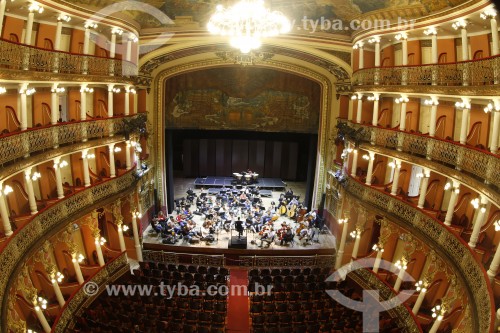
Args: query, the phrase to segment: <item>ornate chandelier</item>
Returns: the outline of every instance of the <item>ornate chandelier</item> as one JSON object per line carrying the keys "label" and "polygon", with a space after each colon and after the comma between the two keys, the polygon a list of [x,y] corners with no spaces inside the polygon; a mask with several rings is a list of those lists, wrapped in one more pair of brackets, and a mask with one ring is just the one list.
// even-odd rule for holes
{"label": "ornate chandelier", "polygon": [[226,10],[222,5],[218,5],[216,11],[209,20],[207,27],[210,33],[225,36],[229,36],[231,45],[245,54],[260,47],[262,43],[260,38],[272,37],[289,32],[291,28],[290,22],[281,12],[271,11],[265,8],[263,0],[243,0]]}

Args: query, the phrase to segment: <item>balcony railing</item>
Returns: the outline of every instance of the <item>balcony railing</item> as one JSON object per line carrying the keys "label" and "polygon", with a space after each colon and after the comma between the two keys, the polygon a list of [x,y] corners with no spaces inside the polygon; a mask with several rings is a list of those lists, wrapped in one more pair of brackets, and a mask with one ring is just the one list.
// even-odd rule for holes
{"label": "balcony railing", "polygon": [[[364,128],[363,136],[361,140],[376,145],[388,148],[396,149],[403,152],[421,156],[436,161],[459,168],[461,170],[472,174],[482,179],[487,183],[500,187],[500,160],[499,156],[470,146],[463,145],[457,142],[435,138],[420,134],[406,132],[367,125],[348,122],[354,129]],[[346,120],[338,120],[341,122],[346,122]]]}
{"label": "balcony railing", "polygon": [[10,162],[22,157],[41,151],[48,149],[56,148],[61,145],[73,143],[115,135],[124,133],[125,127],[125,120],[136,118],[140,115],[135,115],[124,117],[117,117],[95,120],[89,120],[78,122],[61,124],[42,127],[38,127],[19,132],[14,132],[7,135],[0,136],[0,165]]}
{"label": "balcony railing", "polygon": [[371,85],[387,85],[391,86],[406,85],[428,85],[451,86],[461,86],[490,85],[497,84],[500,74],[500,55],[483,59],[451,63],[420,65],[404,66],[382,67],[361,69],[354,72],[352,81],[354,85],[370,86]]}
{"label": "balcony railing", "polygon": [[[23,258],[27,255],[52,232],[61,228],[68,222],[68,217],[83,211],[91,209],[105,200],[125,190],[132,190],[136,188],[137,179],[134,168],[123,175],[106,181],[97,185],[86,188],[63,199],[52,206],[40,211],[26,224],[23,227],[16,230],[13,235],[0,245],[0,266],[2,269],[0,276],[0,300],[2,300],[1,319],[7,318],[8,299],[9,291],[9,284],[16,280],[14,275],[18,269],[23,263]],[[5,319],[1,324],[0,331],[8,332]]]}
{"label": "balcony railing", "polygon": [[396,217],[401,226],[421,235],[434,247],[438,248],[440,253],[450,262],[457,274],[464,283],[473,314],[471,332],[492,332],[494,328],[495,310],[492,290],[485,270],[476,258],[471,248],[450,229],[438,220],[426,214],[416,207],[384,192],[370,187],[348,176],[343,180],[337,183],[336,187],[340,189],[341,182],[347,194],[347,200],[354,200],[365,205],[371,205],[383,211],[387,214]]}
{"label": "balcony railing", "polygon": [[131,62],[121,60],[89,55],[73,54],[68,52],[49,50],[21,44],[6,40],[0,40],[0,68],[16,70],[20,70],[69,74],[83,74],[103,76],[128,77],[137,75],[137,66]]}
{"label": "balcony railing", "polygon": [[[70,328],[74,328],[77,317],[81,314],[80,312],[89,307],[92,302],[98,297],[98,294],[90,296],[85,292],[85,284],[83,284],[66,302],[55,322],[52,328],[52,332],[65,332]],[[120,277],[130,269],[127,261],[126,252],[123,253],[109,262],[90,278],[85,283],[95,283],[95,285],[99,286],[99,290],[105,290],[106,285]]]}
{"label": "balcony railing", "polygon": [[[349,275],[358,285],[362,286],[364,290],[377,290],[380,295],[380,299],[386,302],[393,302],[393,299],[398,297],[398,293],[392,288],[384,282],[380,280],[378,276],[371,270],[364,268],[359,268],[351,272],[354,273]],[[388,310],[392,318],[396,318],[401,324],[397,327],[404,328],[403,332],[413,333],[422,332],[422,329],[413,313],[407,305],[401,304],[392,309]]]}

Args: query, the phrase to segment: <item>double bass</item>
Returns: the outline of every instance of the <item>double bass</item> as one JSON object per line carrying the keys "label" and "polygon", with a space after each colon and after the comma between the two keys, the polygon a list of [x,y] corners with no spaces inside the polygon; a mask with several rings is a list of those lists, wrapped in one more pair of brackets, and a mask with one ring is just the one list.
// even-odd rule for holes
{"label": "double bass", "polygon": [[293,204],[293,206],[292,204],[288,210],[287,215],[290,218],[294,218],[296,214],[297,205]]}

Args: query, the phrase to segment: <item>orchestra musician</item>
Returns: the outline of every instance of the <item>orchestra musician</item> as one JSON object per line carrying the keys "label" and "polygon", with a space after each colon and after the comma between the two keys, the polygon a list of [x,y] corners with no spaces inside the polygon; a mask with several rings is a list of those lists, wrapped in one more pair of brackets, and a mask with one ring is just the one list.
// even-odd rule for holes
{"label": "orchestra musician", "polygon": [[260,231],[259,236],[260,243],[258,246],[258,247],[262,247],[264,242],[266,242],[267,246],[265,247],[269,247],[270,245],[274,240],[275,236],[275,232],[273,228],[272,227],[268,227],[266,226]]}

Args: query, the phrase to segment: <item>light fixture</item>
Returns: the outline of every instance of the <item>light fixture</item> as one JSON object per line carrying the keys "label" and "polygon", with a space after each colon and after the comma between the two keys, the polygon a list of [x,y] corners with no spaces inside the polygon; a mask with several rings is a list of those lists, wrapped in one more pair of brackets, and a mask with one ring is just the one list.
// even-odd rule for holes
{"label": "light fixture", "polygon": [[407,262],[403,257],[400,261],[399,259],[395,264],[396,267],[401,270],[406,270],[407,268]]}
{"label": "light fixture", "polygon": [[29,11],[32,12],[36,12],[40,14],[44,12],[44,8],[39,4],[34,2],[28,8]]}
{"label": "light fixture", "polygon": [[71,17],[69,15],[65,14],[60,14],[58,17],[58,21],[62,21],[67,22],[71,21]]}
{"label": "light fixture", "polygon": [[455,103],[455,107],[459,109],[469,109],[471,108],[471,104],[467,102],[463,101],[461,102],[457,102]]}
{"label": "light fixture", "polygon": [[20,90],[20,94],[27,94],[25,95],[29,96],[33,95],[36,91],[36,89],[34,88],[29,88],[29,90],[26,86],[26,88]]}
{"label": "light fixture", "polygon": [[356,49],[363,48],[364,44],[362,41],[361,41],[357,42],[357,43],[353,45],[353,49],[358,50]]}
{"label": "light fixture", "polygon": [[500,220],[498,220],[494,222],[495,230],[496,231],[500,231]]}
{"label": "light fixture", "polygon": [[35,181],[41,178],[41,174],[39,172],[35,172],[31,175],[26,174],[26,176],[25,176],[27,180],[30,180]]}
{"label": "light fixture", "polygon": [[82,158],[90,159],[94,159],[95,158],[95,154],[88,154],[86,155]]}
{"label": "light fixture", "polygon": [[381,39],[379,36],[375,36],[368,40],[368,42],[372,44],[373,43],[378,43],[382,40]]}
{"label": "light fixture", "polygon": [[346,219],[339,219],[338,222],[339,225],[343,224],[347,224],[348,222],[348,218],[344,218]]}
{"label": "light fixture", "polygon": [[443,318],[445,311],[445,310],[441,305],[437,305],[433,308],[432,309],[432,318],[436,318],[439,321],[441,321]]}
{"label": "light fixture", "polygon": [[0,94],[5,94],[7,91],[8,90],[4,87],[0,87]]}
{"label": "light fixture", "polygon": [[487,113],[495,111],[500,111],[500,107],[496,106],[495,105],[493,102],[489,102],[491,103],[488,103],[486,107],[484,108],[484,112]]}
{"label": "light fixture", "polygon": [[8,194],[13,192],[13,188],[10,186],[8,185],[7,184],[3,190],[3,194],[5,195],[9,195]]}
{"label": "light fixture", "polygon": [[399,164],[395,162],[391,162],[387,164],[389,165],[387,166],[389,166],[393,168],[401,168],[401,164]]}
{"label": "light fixture", "polygon": [[427,99],[425,100],[424,101],[424,105],[431,106],[435,106],[439,105],[439,102],[437,100],[433,99]]}
{"label": "light fixture", "polygon": [[431,35],[437,35],[437,31],[435,27],[431,27],[427,29],[423,31],[423,33],[428,36]]}
{"label": "light fixture", "polygon": [[361,157],[366,160],[370,160],[370,158],[373,162],[375,159],[374,155],[373,157],[371,157],[367,154],[365,154]]}
{"label": "light fixture", "polygon": [[55,169],[59,168],[60,169],[65,167],[69,165],[68,162],[67,162],[63,160],[64,161],[62,161],[59,163],[54,163],[54,167]]}
{"label": "light fixture", "polygon": [[135,43],[138,42],[139,38],[134,34],[133,33],[129,33],[129,37],[128,35],[129,40],[130,40]]}
{"label": "light fixture", "polygon": [[383,253],[384,251],[383,247],[382,246],[378,244],[374,244],[372,248],[373,251],[374,249],[374,251]]}
{"label": "light fixture", "polygon": [[129,93],[136,94],[137,92],[135,88],[131,87],[132,88],[126,88],[126,92]]}
{"label": "light fixture", "polygon": [[90,21],[87,21],[84,26],[86,30],[87,29],[96,29],[98,26],[98,24],[94,22]]}
{"label": "light fixture", "polygon": [[115,147],[114,150],[115,153],[121,152],[121,148],[119,147]]}
{"label": "light fixture", "polygon": [[351,95],[351,100],[357,100],[358,99],[357,95],[353,95],[352,97]]}
{"label": "light fixture", "polygon": [[124,232],[128,231],[129,229],[128,225],[119,225],[118,228],[120,229]]}
{"label": "light fixture", "polygon": [[395,102],[398,104],[403,103],[407,103],[409,102],[409,98],[405,96],[401,96],[400,98],[395,99]]}
{"label": "light fixture", "polygon": [[99,237],[101,238],[97,238],[95,239],[95,243],[96,245],[100,244],[98,245],[102,246],[107,242],[105,238],[103,237]]}
{"label": "light fixture", "polygon": [[[133,217],[136,218],[141,218],[142,216],[138,211],[134,211],[132,214]],[[340,224],[340,221],[339,222]]]}
{"label": "light fixture", "polygon": [[354,239],[359,239],[361,235],[361,231],[358,229],[355,230],[350,233],[350,236]]}
{"label": "light fixture", "polygon": [[82,87],[80,90],[81,93],[93,93],[94,91],[94,89],[92,88],[86,87]]}
{"label": "light fixture", "polygon": [[370,101],[379,101],[379,96],[372,95],[371,97],[370,95],[367,99]]}
{"label": "light fixture", "polygon": [[407,33],[406,32],[402,32],[402,33],[396,35],[395,37],[396,41],[397,39],[398,41],[404,39],[402,40],[406,40],[408,37]]}
{"label": "light fixture", "polygon": [[420,280],[415,284],[416,290],[416,291],[425,293],[427,291],[428,283],[425,281]]}
{"label": "light fixture", "polygon": [[255,49],[259,49],[262,44],[261,38],[274,37],[289,32],[291,29],[290,21],[280,12],[267,10],[264,6],[264,1],[260,0],[242,0],[232,7],[227,9],[220,5],[217,6],[216,11],[211,17],[207,25],[209,32],[213,34],[229,37],[231,46],[238,49],[245,54]]}
{"label": "light fixture", "polygon": [[73,259],[72,257],[72,262],[76,262],[81,263],[86,258],[81,254],[75,254]]}
{"label": "light fixture", "polygon": [[52,88],[51,91],[53,93],[63,93],[65,92],[65,88],[63,87],[58,87],[56,88]]}
{"label": "light fixture", "polygon": [[121,36],[123,34],[123,30],[119,28],[114,27],[111,32],[112,34],[116,34]]}
{"label": "light fixture", "polygon": [[42,297],[40,295],[39,297],[35,299],[34,306],[35,304],[35,310],[37,311],[41,311],[39,310],[43,309],[45,310],[47,307],[48,301]]}
{"label": "light fixture", "polygon": [[472,206],[476,209],[478,209],[480,204],[479,198],[476,198],[472,200],[471,201]]}
{"label": "light fixture", "polygon": [[59,283],[63,282],[64,276],[62,273],[58,272],[54,273],[56,274],[52,274],[52,277],[51,282],[54,283],[57,281]]}
{"label": "light fixture", "polygon": [[121,91],[121,89],[119,88],[113,88],[109,91],[115,93],[120,93]]}
{"label": "light fixture", "polygon": [[493,8],[489,8],[480,14],[480,17],[485,20],[488,19],[492,19],[496,17],[497,13]]}
{"label": "light fixture", "polygon": [[455,30],[462,29],[466,29],[468,22],[462,19],[453,23],[452,26]]}

